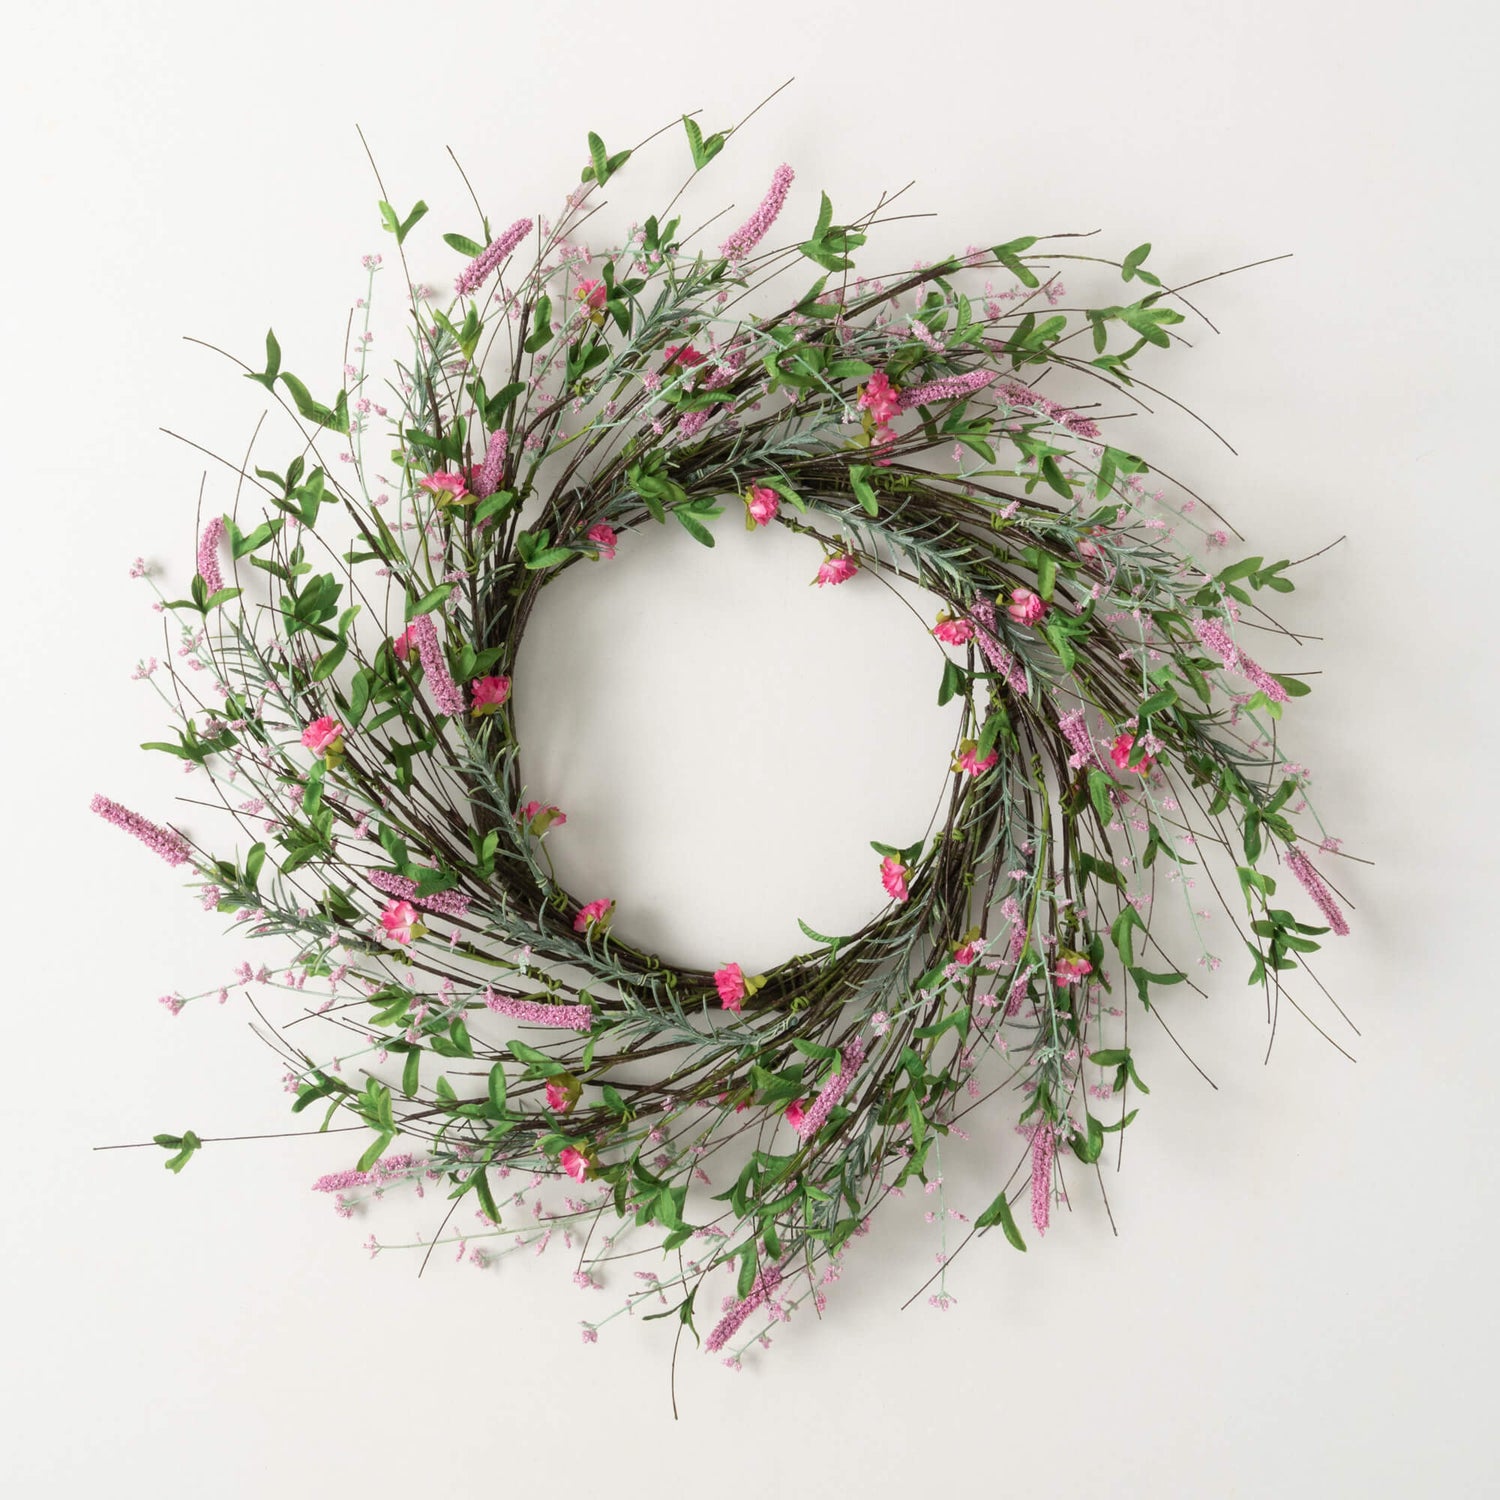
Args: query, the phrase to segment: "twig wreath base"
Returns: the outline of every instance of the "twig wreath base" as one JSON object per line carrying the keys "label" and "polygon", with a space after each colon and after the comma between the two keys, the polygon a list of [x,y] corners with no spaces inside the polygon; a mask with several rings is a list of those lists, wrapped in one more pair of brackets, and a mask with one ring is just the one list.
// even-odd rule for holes
{"label": "twig wreath base", "polygon": [[[142,668],[174,713],[174,737],[148,747],[179,758],[237,823],[242,841],[228,854],[98,797],[94,809],[191,874],[204,908],[230,915],[236,934],[290,941],[294,956],[168,1008],[255,986],[290,994],[293,1017],[329,1028],[317,1051],[250,1001],[309,1129],[345,1117],[369,1136],[355,1162],[317,1182],[346,1216],[403,1183],[449,1199],[437,1244],[482,1264],[505,1248],[567,1246],[579,1284],[593,1289],[644,1242],[666,1253],[660,1271],[634,1270],[621,1310],[648,1303],[731,1362],[801,1305],[821,1306],[842,1257],[886,1195],[921,1182],[970,1239],[995,1227],[1018,1249],[1048,1228],[1065,1155],[1093,1169],[1145,1091],[1129,1041],[1130,1017],[1194,978],[1159,947],[1154,899],[1208,884],[1274,1020],[1324,933],[1348,926],[1308,847],[1337,854],[1309,807],[1305,772],[1283,758],[1277,720],[1304,682],[1258,664],[1297,643],[1256,602],[1291,589],[1290,565],[1252,557],[1212,571],[1173,541],[1186,526],[1210,549],[1229,537],[1198,524],[1209,505],[1104,436],[1108,412],[1059,403],[1039,388],[1051,376],[1130,410],[1159,395],[1134,368],[1197,309],[1147,267],[1148,245],[1116,261],[1029,236],[868,280],[853,265],[889,204],[842,225],[825,194],[808,238],[771,250],[794,176],[780,167],[760,208],[716,250],[695,248],[668,206],[611,249],[585,249],[576,234],[631,157],[589,136],[589,162],[559,221],[443,236],[465,263],[450,299],[413,286],[404,248],[427,209],[379,205],[410,290],[411,353],[382,385],[371,372],[370,304],[384,269],[372,255],[341,387],[327,405],[286,369],[272,334],[264,368],[242,367],[300,433],[285,467],[236,464],[234,504],[202,525],[189,595],[160,602],[179,634]],[[707,546],[728,504],[751,531],[778,525],[802,537],[829,608],[875,569],[932,592],[937,699],[962,711],[942,813],[916,845],[873,843],[870,870],[888,904],[857,933],[807,932],[808,950],[761,974],[675,967],[620,940],[611,928],[616,892],[569,893],[552,876],[548,842],[587,834],[521,776],[510,701],[518,645],[542,588],[568,570],[610,565],[622,534],[674,524]],[[943,1202],[936,1157],[965,1114],[996,1090],[1014,1091],[1018,1140],[991,1202],[970,1215]],[[1105,266],[1133,301],[1069,309],[1059,269]],[[735,134],[683,118],[694,179]],[[768,316],[738,310],[781,274],[799,283],[796,299]],[[187,1132],[156,1137],[178,1171],[204,1142]],[[1316,924],[1279,903],[1284,870],[1312,903]],[[929,1300],[947,1306],[948,1253]]]}

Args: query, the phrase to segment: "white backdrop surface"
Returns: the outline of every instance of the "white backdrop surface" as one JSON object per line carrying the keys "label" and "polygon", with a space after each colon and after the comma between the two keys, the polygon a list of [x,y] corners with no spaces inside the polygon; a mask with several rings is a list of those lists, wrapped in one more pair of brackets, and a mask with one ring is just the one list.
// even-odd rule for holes
{"label": "white backdrop surface", "polygon": [[[0,1244],[8,1306],[1,1346],[0,1491],[19,1500],[549,1492],[899,1495],[929,1489],[1132,1497],[1500,1495],[1493,1439],[1497,1191],[1490,1096],[1500,1044],[1492,978],[1495,676],[1482,564],[1494,558],[1495,20],[1481,5],[1077,3],[1064,7],[448,5],[49,3],[11,17],[4,97],[4,408],[12,457],[6,898],[10,1024],[1,1104],[13,1155]],[[360,1252],[360,1240],[431,1226],[399,1203],[345,1224],[305,1184],[347,1163],[338,1137],[212,1146],[177,1180],[154,1152],[91,1152],[167,1129],[222,1136],[287,1128],[277,1068],[233,1005],[169,1018],[155,996],[207,984],[243,955],[157,865],[87,815],[96,788],[164,817],[183,782],[133,749],[161,720],[132,665],[162,646],[128,562],[142,552],[185,580],[203,458],[157,429],[238,454],[259,410],[254,389],[182,333],[255,358],[268,322],[316,389],[335,379],[361,254],[383,247],[357,120],[397,201],[426,197],[437,229],[469,224],[451,145],[494,219],[552,210],[575,179],[587,128],[624,144],[689,108],[723,125],[792,73],[798,81],[733,141],[699,192],[702,216],[754,202],[781,159],[799,171],[788,216],[811,220],[821,185],[846,209],[917,178],[903,206],[940,217],[892,226],[884,265],[1025,233],[1100,227],[1116,250],[1148,238],[1177,280],[1291,249],[1295,258],[1200,290],[1221,333],[1169,362],[1166,378],[1235,443],[1235,458],[1189,422],[1163,419],[1134,439],[1228,509],[1256,551],[1293,557],[1350,538],[1307,569],[1285,617],[1324,639],[1303,649],[1318,689],[1286,721],[1330,829],[1375,865],[1340,867],[1357,916],[1320,971],[1362,1028],[1351,1066],[1302,1026],[1284,1023],[1268,1066],[1261,1004],[1228,962],[1208,1000],[1172,1000],[1169,1018],[1219,1087],[1211,1091],[1161,1037],[1142,1045],[1153,1091],[1110,1188],[1118,1238],[1087,1196],[1023,1257],[989,1236],[954,1267],[955,1309],[898,1308],[930,1270],[934,1243],[910,1212],[859,1245],[822,1326],[797,1321],[743,1374],[687,1357],[671,1421],[666,1324],[617,1321],[585,1349],[577,1321],[597,1311],[552,1257],[489,1269]],[[639,891],[636,935],[686,959],[774,958],[796,945],[795,916],[853,922],[870,911],[868,840],[925,827],[948,741],[920,631],[888,596],[809,592],[799,549],[723,525],[717,553],[647,537],[538,615],[518,704],[531,766],[597,833],[568,847],[572,885]],[[1011,1138],[979,1136],[944,1169],[971,1209],[986,1202]],[[668,174],[643,160],[610,196],[646,204]],[[418,274],[453,274],[440,246]]]}

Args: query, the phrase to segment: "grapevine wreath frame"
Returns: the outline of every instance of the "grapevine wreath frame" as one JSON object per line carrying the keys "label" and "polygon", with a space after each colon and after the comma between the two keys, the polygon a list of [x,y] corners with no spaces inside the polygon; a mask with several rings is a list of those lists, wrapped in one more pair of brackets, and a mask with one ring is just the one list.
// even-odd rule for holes
{"label": "grapevine wreath frame", "polygon": [[[326,406],[285,368],[273,333],[264,368],[241,367],[298,426],[301,446],[283,470],[238,463],[234,506],[203,524],[190,594],[160,603],[176,630],[164,671],[142,664],[175,713],[175,738],[153,744],[205,780],[250,844],[227,856],[100,796],[94,808],[191,872],[205,907],[231,915],[237,933],[291,940],[292,960],[237,979],[291,993],[295,1019],[323,1018],[337,1058],[310,1049],[255,1006],[263,1034],[285,1057],[294,1110],[348,1115],[371,1139],[352,1166],[319,1182],[345,1212],[405,1181],[441,1185],[471,1225],[449,1236],[482,1261],[498,1247],[566,1238],[589,1287],[638,1231],[670,1258],[643,1290],[730,1359],[822,1289],[879,1201],[914,1179],[935,1186],[934,1153],[980,1096],[984,1068],[1020,1098],[1015,1169],[968,1229],[1026,1242],[1012,1202],[1029,1191],[1031,1229],[1046,1229],[1067,1153],[1095,1173],[1109,1134],[1129,1126],[1141,1084],[1130,1044],[1130,1012],[1192,977],[1159,947],[1149,896],[1197,863],[1224,905],[1272,1019],[1322,933],[1348,927],[1306,844],[1336,853],[1307,804],[1306,774],[1283,758],[1276,722],[1302,680],[1262,669],[1242,644],[1249,631],[1278,632],[1255,594],[1290,590],[1289,563],[1250,558],[1211,571],[1172,541],[1209,505],[1104,436],[1106,419],[1044,395],[1042,380],[1088,382],[1128,409],[1160,394],[1135,369],[1140,354],[1170,346],[1196,308],[1148,267],[1149,245],[1111,261],[1066,236],[1017,239],[869,281],[854,260],[890,204],[840,225],[825,193],[808,239],[766,250],[793,179],[783,166],[759,209],[717,249],[695,247],[668,205],[612,250],[588,251],[574,237],[629,158],[589,136],[589,162],[556,225],[517,222],[443,237],[467,261],[450,299],[411,287],[411,356],[384,392],[370,370],[369,306],[382,266],[373,256],[341,388]],[[780,525],[822,549],[816,582],[832,589],[874,571],[927,589],[939,599],[940,702],[961,705],[951,776],[930,835],[912,847],[873,846],[888,905],[854,934],[806,932],[812,947],[759,975],[678,967],[620,940],[607,896],[581,901],[555,881],[546,849],[567,819],[523,781],[509,699],[519,641],[543,587],[570,570],[608,562],[621,538],[644,525],[675,523],[707,546],[727,495],[743,496],[745,526]],[[1068,309],[1057,273],[1078,261],[1112,268],[1132,301]],[[769,315],[743,309],[774,275],[816,277]],[[681,119],[695,178],[732,137]],[[399,215],[382,188],[381,214],[410,287],[405,247],[426,206]],[[1275,902],[1282,867],[1300,882],[1323,918],[1314,926]],[[156,1137],[178,1171],[203,1143],[189,1132]],[[719,1269],[722,1306],[699,1305],[700,1285]],[[252,488],[268,502],[255,525],[240,513]]]}

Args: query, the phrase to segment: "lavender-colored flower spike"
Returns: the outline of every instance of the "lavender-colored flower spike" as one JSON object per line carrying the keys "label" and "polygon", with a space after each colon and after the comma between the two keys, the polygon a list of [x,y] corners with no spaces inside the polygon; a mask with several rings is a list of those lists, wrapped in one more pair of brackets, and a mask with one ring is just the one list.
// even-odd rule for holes
{"label": "lavender-colored flower spike", "polygon": [[397,1177],[415,1172],[422,1164],[409,1154],[380,1158],[370,1170],[362,1172],[351,1169],[321,1177],[313,1185],[313,1190],[326,1193],[362,1186],[375,1186],[383,1184]]}
{"label": "lavender-colored flower spike", "polygon": [[427,681],[432,691],[434,700],[440,712],[452,718],[464,714],[466,705],[463,691],[452,677],[432,619],[429,615],[421,614],[411,622],[412,638],[417,648]]}
{"label": "lavender-colored flower spike", "polygon": [[405,877],[379,870],[368,871],[367,877],[373,886],[399,900],[410,900],[416,895],[417,883]]}
{"label": "lavender-colored flower spike", "polygon": [[994,670],[1002,676],[1015,693],[1024,697],[1028,690],[1028,680],[1025,670],[1011,653],[1000,643],[995,634],[997,623],[994,605],[987,599],[976,599],[971,607],[970,618],[976,627],[976,638],[981,650]]}
{"label": "lavender-colored flower spike", "polygon": [[583,1004],[565,1005],[545,1004],[487,990],[484,997],[486,1006],[497,1014],[532,1024],[588,1032],[592,1025],[592,1014],[589,1007]]}
{"label": "lavender-colored flower spike", "polygon": [[806,1110],[796,1126],[797,1133],[804,1140],[811,1139],[826,1121],[829,1114],[847,1091],[852,1079],[864,1060],[865,1046],[862,1038],[857,1038],[842,1051],[839,1071],[825,1083],[811,1106]]}
{"label": "lavender-colored flower spike", "polygon": [[223,579],[218,560],[218,546],[225,533],[225,525],[222,516],[215,515],[203,529],[199,542],[197,557],[197,572],[203,579],[207,593],[211,596],[223,588]]}
{"label": "lavender-colored flower spike", "polygon": [[721,245],[721,254],[731,260],[740,260],[765,236],[781,212],[795,173],[789,165],[783,163],[776,171],[767,194],[754,214]]}
{"label": "lavender-colored flower spike", "polygon": [[760,1272],[755,1279],[749,1294],[729,1309],[706,1338],[704,1345],[706,1352],[719,1352],[753,1312],[771,1297],[779,1286],[782,1276],[780,1266],[771,1266]]}
{"label": "lavender-colored flower spike", "polygon": [[1217,620],[1201,618],[1193,622],[1193,630],[1202,644],[1219,656],[1225,668],[1243,677],[1263,692],[1269,701],[1278,702],[1286,701],[1288,696],[1285,688],[1238,648]]}
{"label": "lavender-colored flower spike", "polygon": [[471,483],[472,492],[482,499],[494,494],[498,488],[502,476],[508,448],[508,433],[502,428],[490,434],[484,459],[474,472]]}
{"label": "lavender-colored flower spike", "polygon": [[91,804],[92,811],[137,838],[170,865],[175,866],[187,862],[190,857],[190,850],[186,840],[173,830],[156,825],[140,815],[101,795],[94,795]]}
{"label": "lavender-colored flower spike", "polygon": [[1052,1171],[1056,1140],[1054,1126],[1048,1122],[1034,1127],[1032,1134],[1031,1201],[1033,1223],[1039,1233],[1044,1233],[1049,1226],[1052,1191]]}
{"label": "lavender-colored flower spike", "polygon": [[997,378],[995,371],[973,370],[960,375],[944,377],[903,389],[898,400],[903,411],[941,400],[965,397],[988,385]]}
{"label": "lavender-colored flower spike", "polygon": [[419,896],[417,882],[406,877],[380,870],[367,871],[367,878],[373,886],[399,900],[411,901],[419,907],[449,916],[464,916],[471,905],[469,897],[461,892],[451,890],[436,892],[427,896]]}
{"label": "lavender-colored flower spike", "polygon": [[1334,934],[1340,936],[1348,935],[1350,929],[1342,911],[1327,886],[1301,850],[1290,847],[1287,851],[1287,862],[1293,873],[1318,907]]}
{"label": "lavender-colored flower spike", "polygon": [[532,230],[533,220],[528,217],[517,221],[470,263],[455,281],[458,295],[472,295]]}

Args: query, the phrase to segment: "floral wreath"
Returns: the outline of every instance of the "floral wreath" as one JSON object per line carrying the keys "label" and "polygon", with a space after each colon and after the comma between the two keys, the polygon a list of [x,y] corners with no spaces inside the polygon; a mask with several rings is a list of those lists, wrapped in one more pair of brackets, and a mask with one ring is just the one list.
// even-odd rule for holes
{"label": "floral wreath", "polygon": [[[1133,1012],[1161,1020],[1161,992],[1197,983],[1159,944],[1155,896],[1173,886],[1200,931],[1190,886],[1205,876],[1274,1018],[1321,935],[1349,928],[1313,853],[1338,854],[1309,805],[1306,771],[1283,758],[1276,721],[1305,683],[1259,664],[1297,643],[1255,600],[1291,590],[1290,564],[1249,557],[1212,570],[1175,542],[1186,527],[1210,550],[1230,540],[1208,503],[1104,436],[1109,410],[1159,394],[1134,369],[1197,309],[1148,267],[1148,244],[1116,260],[1082,253],[1071,236],[1019,238],[872,278],[853,267],[890,201],[846,225],[824,195],[807,237],[768,249],[794,179],[782,165],[757,210],[714,250],[665,209],[613,247],[586,249],[576,235],[631,156],[589,135],[589,162],[556,223],[525,218],[443,238],[465,261],[450,297],[413,285],[404,247],[427,208],[378,205],[410,292],[412,348],[383,385],[371,371],[370,303],[387,267],[370,255],[341,388],[326,405],[285,368],[273,333],[263,369],[241,366],[298,431],[284,468],[235,464],[234,504],[201,525],[189,594],[159,602],[179,636],[141,668],[174,714],[173,737],[153,745],[205,781],[239,833],[228,853],[98,796],[93,808],[178,867],[239,936],[282,938],[293,955],[200,995],[163,997],[170,1011],[255,985],[329,1027],[320,1049],[255,1010],[284,1064],[293,1107],[368,1133],[358,1158],[314,1184],[347,1216],[404,1182],[452,1200],[422,1259],[442,1244],[482,1266],[504,1249],[566,1244],[581,1287],[604,1287],[611,1263],[659,1242],[662,1270],[635,1273],[619,1309],[672,1317],[730,1363],[801,1306],[821,1308],[847,1248],[886,1197],[923,1184],[945,1235],[930,1302],[946,1308],[953,1256],[992,1227],[1021,1250],[1066,1194],[1065,1161],[1092,1171],[1145,1092],[1129,1038]],[[936,596],[937,700],[962,706],[946,801],[926,837],[905,848],[874,841],[870,870],[887,904],[856,933],[806,932],[808,950],[764,972],[678,968],[634,947],[615,930],[616,894],[566,891],[552,875],[548,842],[587,833],[522,777],[510,704],[517,648],[541,589],[568,570],[609,564],[622,537],[644,525],[678,525],[706,547],[731,495],[750,531],[777,525],[807,539],[815,583],[832,593],[881,571]],[[967,1113],[1000,1089],[1017,1099],[1015,1151],[999,1140],[992,1201],[967,1212],[945,1201],[939,1159]],[[1058,273],[1068,263],[1110,267],[1131,300],[1072,310]],[[682,119],[694,179],[733,137]],[[741,310],[782,272],[800,283],[796,299],[765,316]],[[192,1131],[155,1137],[178,1172],[204,1142]],[[1310,902],[1317,924],[1276,903],[1285,871]],[[1094,410],[1043,394],[1046,380],[1100,393]]]}

